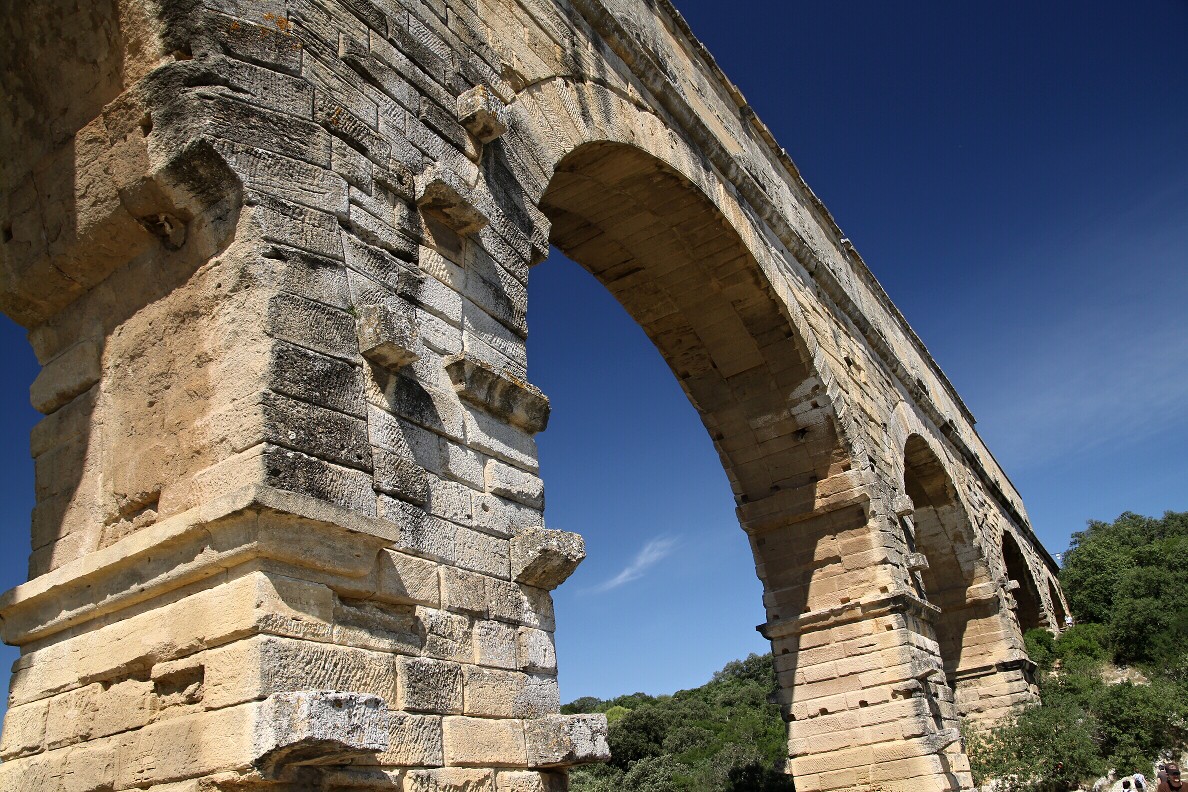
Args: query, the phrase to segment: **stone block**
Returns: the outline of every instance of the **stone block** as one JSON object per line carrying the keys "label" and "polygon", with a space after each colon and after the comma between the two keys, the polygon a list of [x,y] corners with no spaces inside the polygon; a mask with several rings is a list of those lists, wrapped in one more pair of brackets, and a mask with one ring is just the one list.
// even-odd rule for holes
{"label": "stone block", "polygon": [[414,715],[398,712],[388,712],[387,717],[388,739],[388,748],[376,757],[380,765],[402,767],[437,767],[444,763],[442,735],[442,719],[438,716]]}
{"label": "stone block", "polygon": [[420,343],[416,328],[406,312],[385,304],[362,305],[358,308],[357,329],[359,350],[366,359],[383,368],[394,371],[419,359],[421,354],[418,350]]}
{"label": "stone block", "polygon": [[485,487],[487,491],[499,496],[508,498],[535,509],[544,509],[544,490],[543,483],[539,477],[494,459],[488,459],[484,469]]}
{"label": "stone block", "polygon": [[580,535],[569,532],[539,528],[529,528],[518,533],[511,540],[511,572],[513,580],[547,590],[554,589],[569,577],[585,557],[585,543]]}
{"label": "stone block", "polygon": [[41,750],[45,741],[47,718],[50,701],[45,699],[22,706],[8,709],[4,717],[3,730],[0,736],[0,760],[7,761],[23,755]]}
{"label": "stone block", "polygon": [[425,635],[423,653],[426,657],[463,663],[472,663],[474,658],[473,633],[470,620],[466,617],[435,609],[418,607],[417,614]]}
{"label": "stone block", "polygon": [[496,772],[496,792],[564,792],[567,788],[567,779],[562,773],[556,772],[523,771],[515,770],[502,770]]}
{"label": "stone block", "polygon": [[487,493],[477,493],[472,494],[473,510],[473,526],[477,529],[493,535],[508,538],[523,529],[543,526],[543,515],[540,510]]}
{"label": "stone block", "polygon": [[494,776],[492,770],[471,769],[456,767],[448,767],[440,769],[412,770],[404,774],[402,781],[401,792],[494,792]]}
{"label": "stone block", "polygon": [[552,633],[542,630],[529,627],[518,627],[516,635],[516,646],[517,664],[522,670],[550,673],[555,673],[557,669],[557,662],[554,641]]}
{"label": "stone block", "polygon": [[397,682],[397,708],[401,710],[426,712],[438,714],[462,713],[463,707],[462,671],[459,664],[426,658],[400,657],[398,661]]}
{"label": "stone block", "polygon": [[101,377],[100,347],[93,341],[85,340],[71,346],[52,360],[46,363],[30,387],[30,400],[35,409],[44,414],[52,413],[79,395],[90,389]]}
{"label": "stone block", "polygon": [[516,671],[499,670],[472,666],[464,666],[464,713],[468,715],[502,718],[514,717],[531,718],[556,713],[560,706],[557,679],[553,676],[536,676]]}
{"label": "stone block", "polygon": [[487,612],[485,579],[482,575],[453,567],[445,566],[440,569],[442,596],[442,607],[453,612],[476,615],[483,618]]}
{"label": "stone block", "polygon": [[253,734],[254,763],[267,775],[274,775],[287,766],[302,764],[340,764],[353,759],[373,756],[388,749],[387,711],[383,699],[365,694],[324,691],[273,694],[261,703]]}
{"label": "stone block", "polygon": [[540,589],[499,579],[488,578],[488,608],[491,619],[552,631],[555,626],[554,612],[551,598],[548,592]]}
{"label": "stone block", "polygon": [[458,527],[455,536],[455,551],[454,560],[458,566],[491,576],[507,579],[510,575],[510,544],[508,540],[463,527]]}
{"label": "stone block", "polygon": [[443,720],[444,743],[446,764],[452,766],[516,767],[523,768],[528,766],[525,745],[524,722],[516,719],[497,719],[450,716]]}
{"label": "stone block", "polygon": [[607,738],[608,730],[606,716],[599,714],[578,715],[552,715],[525,721],[525,733],[530,767],[561,767],[607,761],[611,757]]}
{"label": "stone block", "polygon": [[290,693],[305,690],[347,690],[373,695],[388,701],[396,700],[396,665],[390,654],[312,641],[266,636],[257,636],[179,660],[154,666],[153,677],[169,679],[174,687],[183,687],[187,676],[200,685],[202,706],[216,709],[270,696],[275,693]]}
{"label": "stone block", "polygon": [[444,364],[449,377],[460,397],[497,417],[512,423],[530,434],[538,433],[546,428],[550,409],[548,398],[532,384],[495,369],[478,359],[463,355],[448,357]]}
{"label": "stone block", "polygon": [[411,455],[394,452],[387,449],[373,446],[371,450],[375,490],[416,505],[425,505],[428,497],[429,477],[426,471]]}
{"label": "stone block", "polygon": [[418,178],[416,184],[416,201],[423,211],[434,215],[459,234],[464,236],[475,233],[488,224],[489,219],[469,198],[470,191],[458,176],[448,168],[433,164]]}
{"label": "stone block", "polygon": [[499,621],[476,621],[473,628],[473,636],[475,652],[474,662],[478,665],[509,669],[517,669],[517,634],[514,626]]}
{"label": "stone block", "polygon": [[488,143],[502,136],[508,129],[506,116],[502,102],[485,87],[480,85],[459,95],[457,102],[457,119],[467,131],[482,143]]}
{"label": "stone block", "polygon": [[399,552],[385,549],[379,555],[379,574],[376,594],[378,598],[396,602],[407,602],[437,608],[440,603],[440,590],[437,564]]}

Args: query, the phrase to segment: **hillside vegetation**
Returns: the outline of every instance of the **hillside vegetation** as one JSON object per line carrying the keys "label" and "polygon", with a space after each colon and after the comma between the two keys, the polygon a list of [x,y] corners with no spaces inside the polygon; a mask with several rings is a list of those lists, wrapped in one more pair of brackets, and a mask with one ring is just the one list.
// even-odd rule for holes
{"label": "hillside vegetation", "polygon": [[588,697],[575,700],[562,708],[563,713],[600,712],[607,714],[612,759],[609,764],[583,767],[570,771],[572,792],[665,792],[680,790],[695,792],[790,792],[792,785],[783,771],[787,738],[778,705],[766,701],[776,685],[771,655],[751,655],[744,660],[729,663],[704,686],[657,698],[639,692],[606,701]]}
{"label": "hillside vegetation", "polygon": [[1110,768],[1125,776],[1139,770],[1149,775],[1154,760],[1180,754],[1188,745],[1188,574],[1182,566],[1188,557],[1188,513],[1167,512],[1161,520],[1125,513],[1112,523],[1092,521],[1085,531],[1074,534],[1059,577],[1077,624],[1056,638],[1045,630],[1030,630],[1025,637],[1029,655],[1039,665],[1037,677],[1043,704],[1020,714],[1013,722],[988,732],[967,734],[967,746],[977,783],[990,778],[1007,779],[1000,789],[1064,790],[1106,774]]}
{"label": "hillside vegetation", "polygon": [[[1055,792],[1091,782],[1112,768],[1125,775],[1140,769],[1149,775],[1153,760],[1188,748],[1188,573],[1188,513],[1168,513],[1161,520],[1125,513],[1112,523],[1094,522],[1074,536],[1060,576],[1076,625],[1057,638],[1043,630],[1030,630],[1025,638],[1044,702],[995,729],[965,734],[976,783],[999,778],[998,792]],[[786,746],[785,727],[776,704],[767,703],[776,683],[770,655],[729,663],[702,687],[656,698],[639,692],[609,700],[581,698],[563,707],[563,712],[601,712],[607,714],[612,761],[606,765],[582,767],[570,772],[573,792],[789,792],[793,785],[783,773]]]}

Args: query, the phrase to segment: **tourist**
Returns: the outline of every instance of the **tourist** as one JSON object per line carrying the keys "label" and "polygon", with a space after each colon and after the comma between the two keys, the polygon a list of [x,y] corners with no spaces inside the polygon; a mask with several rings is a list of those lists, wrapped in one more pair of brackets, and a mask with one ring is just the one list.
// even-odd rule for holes
{"label": "tourist", "polygon": [[1181,771],[1177,764],[1173,762],[1165,763],[1162,773],[1162,777],[1156,792],[1181,792],[1182,788]]}
{"label": "tourist", "polygon": [[1135,792],[1146,792],[1146,780],[1144,775],[1140,772],[1136,771],[1133,775],[1134,786]]}

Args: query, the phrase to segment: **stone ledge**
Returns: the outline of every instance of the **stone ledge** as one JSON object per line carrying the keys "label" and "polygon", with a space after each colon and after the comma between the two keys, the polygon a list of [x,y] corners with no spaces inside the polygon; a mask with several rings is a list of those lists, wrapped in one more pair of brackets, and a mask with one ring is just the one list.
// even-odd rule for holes
{"label": "stone ledge", "polygon": [[462,355],[455,355],[446,359],[445,368],[459,397],[493,415],[506,420],[531,434],[539,433],[547,427],[550,409],[549,400],[539,389],[529,383],[496,371],[478,360]]}
{"label": "stone ledge", "polygon": [[[232,492],[149,527],[10,590],[0,596],[0,623],[5,641],[18,646],[39,641],[68,628],[130,607],[168,591],[224,572],[228,568],[256,558],[272,558],[289,563],[309,565],[308,542],[312,535],[307,526],[295,523],[296,535],[269,525],[263,531],[257,521],[263,512],[315,522],[330,529],[323,538],[328,546],[343,545],[329,558],[320,560],[319,568],[334,567],[337,573],[354,578],[365,575],[358,555],[350,551],[360,540],[368,549],[365,559],[368,571],[378,552],[399,540],[400,526],[388,520],[371,517],[303,495],[264,486],[250,486]],[[357,541],[342,543],[348,536]]]}
{"label": "stone ledge", "polygon": [[893,613],[907,613],[928,619],[940,614],[942,609],[908,592],[901,591],[887,594],[881,594],[846,603],[830,608],[805,612],[798,617],[774,620],[757,626],[756,630],[767,639],[772,640],[800,634],[807,629],[829,628]]}

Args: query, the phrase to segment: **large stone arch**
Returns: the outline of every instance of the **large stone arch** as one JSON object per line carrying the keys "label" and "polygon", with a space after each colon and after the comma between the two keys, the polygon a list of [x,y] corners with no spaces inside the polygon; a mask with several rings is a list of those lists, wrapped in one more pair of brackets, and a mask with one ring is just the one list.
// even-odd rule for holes
{"label": "large stone arch", "polygon": [[[1007,618],[1013,579],[1050,582],[1055,567],[1035,540],[1018,495],[973,428],[973,416],[785,154],[668,3],[351,0],[108,1],[81,12],[62,0],[63,12],[29,3],[5,18],[0,64],[7,94],[20,99],[0,117],[6,148],[29,152],[0,171],[0,308],[26,326],[43,368],[31,395],[46,417],[31,438],[38,484],[29,582],[0,598],[5,639],[21,646],[6,717],[0,783],[15,788],[53,788],[86,768],[91,789],[162,791],[198,779],[215,789],[563,789],[566,766],[606,758],[605,720],[559,712],[551,594],[584,556],[581,537],[544,526],[544,486],[533,437],[547,425],[548,399],[526,380],[528,274],[553,242],[597,275],[652,337],[702,417],[726,468],[761,581],[797,789],[955,790],[972,786],[958,731],[958,712],[995,717],[1031,697],[1017,625]],[[955,564],[963,586],[927,585],[902,520],[920,512],[930,561]],[[32,66],[33,60],[94,77],[83,81]]]}

